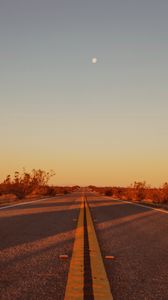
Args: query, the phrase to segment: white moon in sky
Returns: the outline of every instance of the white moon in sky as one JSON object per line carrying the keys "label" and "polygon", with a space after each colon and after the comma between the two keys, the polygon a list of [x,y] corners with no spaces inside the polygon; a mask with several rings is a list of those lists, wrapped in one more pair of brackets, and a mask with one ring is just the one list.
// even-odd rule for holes
{"label": "white moon in sky", "polygon": [[95,64],[97,63],[97,58],[95,57],[93,58],[92,59],[92,63]]}

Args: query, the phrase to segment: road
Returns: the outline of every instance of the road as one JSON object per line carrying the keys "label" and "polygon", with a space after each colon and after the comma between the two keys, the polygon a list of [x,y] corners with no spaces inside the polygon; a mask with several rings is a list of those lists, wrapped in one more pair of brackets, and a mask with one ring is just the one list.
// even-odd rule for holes
{"label": "road", "polygon": [[118,201],[112,200],[106,197],[97,197],[90,195],[89,202],[93,218],[97,219],[96,226],[96,230],[101,248],[102,256],[110,255],[114,256],[114,260],[104,260],[105,266],[112,291],[114,299],[119,300],[167,300],[168,298],[168,214],[157,211],[152,209]]}
{"label": "road", "polygon": [[[5,209],[0,211],[0,299],[5,300],[42,299],[56,299],[63,300],[67,283],[77,224],[80,208],[82,193],[78,192],[73,194],[33,203]],[[168,300],[168,214],[153,209],[115,200],[86,191],[87,202],[89,205],[105,268],[114,300]],[[62,259],[59,256],[63,254],[68,255],[68,258]],[[104,258],[111,255],[110,259]]]}
{"label": "road", "polygon": [[63,299],[67,278],[69,268],[70,258],[66,259],[60,259],[59,255],[65,254],[70,257],[72,253],[75,232],[81,197],[79,194],[76,194],[63,197],[57,197],[51,200],[47,200],[26,205],[23,205],[0,211],[0,292],[0,300],[29,299],[33,300],[36,299]]}

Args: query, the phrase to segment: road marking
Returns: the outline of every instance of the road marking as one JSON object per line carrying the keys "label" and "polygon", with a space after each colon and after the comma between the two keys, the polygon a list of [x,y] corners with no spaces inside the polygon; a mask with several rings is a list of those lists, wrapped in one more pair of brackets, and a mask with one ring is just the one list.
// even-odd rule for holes
{"label": "road marking", "polygon": [[111,300],[113,299],[108,279],[106,273],[103,261],[95,231],[92,219],[87,201],[85,202],[86,208],[86,214],[88,231],[89,245],[91,264],[92,275],[93,287],[94,299],[97,300]]}
{"label": "road marking", "polygon": [[68,257],[68,255],[64,254],[59,255],[59,258],[62,259],[67,259]]}
{"label": "road marking", "polygon": [[[7,208],[11,208],[24,205],[31,204],[38,202],[42,202],[43,201],[51,199],[50,200],[57,198],[55,197],[46,197],[48,198],[37,199],[39,200],[34,200],[26,202],[19,203],[12,205],[1,207],[0,206],[0,210],[7,209]],[[58,197],[57,199],[59,199]]]}
{"label": "road marking", "polygon": [[147,208],[153,210],[168,214],[168,211],[164,209],[158,208],[157,208],[143,204],[140,204],[129,201],[124,200],[120,199],[114,199],[104,196],[103,198],[110,200],[110,199],[114,201],[116,201],[126,203],[138,206]]}
{"label": "road marking", "polygon": [[[86,246],[84,238],[84,234],[87,226],[88,239],[89,249],[87,249],[90,256],[91,278],[93,294],[90,299],[94,298],[94,300],[111,300],[113,299],[109,283],[104,266],[103,260],[101,254],[94,227],[88,204],[84,196],[81,202],[79,217],[77,226],[73,251],[70,266],[64,300],[85,300],[85,293],[88,300],[89,296],[85,290],[85,280],[86,280],[85,276],[87,276],[85,272],[86,267],[84,257],[85,254],[84,249]],[[84,227],[84,214],[86,217],[86,227]]]}
{"label": "road marking", "polygon": [[105,259],[114,259],[115,257],[111,255],[107,255],[106,254]]}
{"label": "road marking", "polygon": [[78,221],[75,236],[75,238],[73,250],[68,277],[67,283],[64,300],[83,300],[83,296],[84,276],[84,228],[83,223],[84,225],[84,202],[82,198],[80,209]]}
{"label": "road marking", "polygon": [[163,209],[155,208],[147,205],[135,203],[128,201],[122,200],[118,200],[121,201],[124,203],[126,203],[138,206],[147,208],[153,210],[164,213],[168,214],[168,211],[167,211]]}

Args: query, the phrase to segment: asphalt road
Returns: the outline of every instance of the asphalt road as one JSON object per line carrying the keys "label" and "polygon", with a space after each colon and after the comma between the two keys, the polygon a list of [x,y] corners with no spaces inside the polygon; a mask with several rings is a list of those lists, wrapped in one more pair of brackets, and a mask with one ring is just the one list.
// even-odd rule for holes
{"label": "asphalt road", "polygon": [[98,239],[100,244],[101,251],[103,258],[107,255],[114,256],[114,259],[103,259],[111,287],[114,300],[168,300],[168,214],[147,208],[119,201],[113,200],[107,197],[95,196],[88,194],[88,198],[91,210],[92,217],[95,221],[95,226]]}
{"label": "asphalt road", "polygon": [[[0,210],[0,300],[18,300],[29,299],[31,300],[64,299],[64,295],[71,254],[72,254],[73,245],[76,226],[78,214],[81,195],[76,193],[76,194],[66,196],[40,202],[35,202],[31,204]],[[69,259],[60,259],[59,256],[63,254],[69,255]]]}
{"label": "asphalt road", "polygon": [[[45,299],[55,299],[63,300],[65,291],[70,260],[72,253],[78,214],[81,198],[81,193],[75,193],[70,195],[59,197],[52,199],[0,210],[0,299],[4,300]],[[110,284],[114,300],[168,300],[168,214],[147,208],[138,206],[90,193],[86,193],[101,250]],[[70,257],[64,260],[59,258],[59,254],[66,254]],[[107,254],[115,257],[112,259],[104,259]]]}

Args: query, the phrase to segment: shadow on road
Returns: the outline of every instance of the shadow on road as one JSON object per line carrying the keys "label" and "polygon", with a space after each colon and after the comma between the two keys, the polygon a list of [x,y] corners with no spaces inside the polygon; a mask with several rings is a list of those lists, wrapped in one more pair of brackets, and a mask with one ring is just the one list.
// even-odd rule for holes
{"label": "shadow on road", "polygon": [[[62,208],[57,210],[51,210],[58,205],[45,205],[46,211],[39,211],[44,207],[44,203],[39,203],[37,207],[37,204],[35,214],[33,210],[34,206],[32,206],[32,214],[29,206],[29,212],[27,206],[27,215],[25,208],[21,210],[21,208],[13,210],[11,209],[5,212],[6,215],[1,214],[0,223],[1,232],[0,237],[0,250],[11,247],[26,243],[28,243],[58,234],[73,230],[75,229],[76,223],[72,220],[78,217],[79,207],[72,206],[68,207],[62,203]],[[9,216],[15,211],[20,213],[13,216]],[[69,206],[72,202],[67,202]]]}

